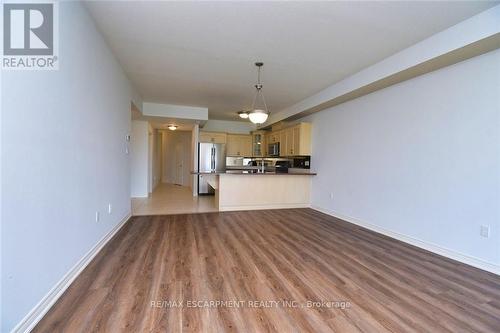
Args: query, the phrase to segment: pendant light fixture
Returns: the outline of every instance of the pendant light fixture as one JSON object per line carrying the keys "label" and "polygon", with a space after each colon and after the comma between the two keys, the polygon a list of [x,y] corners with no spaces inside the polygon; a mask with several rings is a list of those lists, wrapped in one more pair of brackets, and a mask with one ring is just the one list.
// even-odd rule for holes
{"label": "pendant light fixture", "polygon": [[[264,123],[267,119],[269,114],[265,100],[262,90],[263,86],[261,83],[260,78],[261,67],[264,65],[263,62],[256,62],[255,65],[258,69],[258,78],[256,86],[255,84],[256,92],[253,101],[251,110],[248,114],[250,121],[255,124],[260,124]],[[256,102],[258,106],[259,96],[262,100],[262,108],[256,107]]]}
{"label": "pendant light fixture", "polygon": [[168,129],[172,131],[175,131],[178,127],[177,125],[171,124],[169,126],[168,124]]}
{"label": "pendant light fixture", "polygon": [[244,119],[248,119],[249,117],[249,112],[245,111],[242,111],[238,112],[239,117]]}

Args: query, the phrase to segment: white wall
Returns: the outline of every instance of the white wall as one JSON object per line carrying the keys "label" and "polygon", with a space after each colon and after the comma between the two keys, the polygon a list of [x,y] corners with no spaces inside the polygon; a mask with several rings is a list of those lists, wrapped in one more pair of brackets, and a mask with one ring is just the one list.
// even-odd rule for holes
{"label": "white wall", "polygon": [[[191,132],[191,160],[190,171],[194,171],[198,169],[198,151],[199,129],[199,125],[195,124]],[[198,194],[198,175],[191,175],[191,186],[193,194],[193,196],[197,196]]]}
{"label": "white wall", "polygon": [[156,187],[161,181],[162,165],[162,133],[155,128],[153,131],[153,163],[152,167],[153,171],[153,192]]}
{"label": "white wall", "polygon": [[[313,182],[313,206],[353,220],[449,250],[485,264],[500,265],[500,49],[483,55],[396,85],[310,116],[313,124],[313,167],[318,173]],[[490,239],[480,237],[480,225],[489,225],[491,229]]]}
{"label": "white wall", "polygon": [[208,120],[204,126],[199,130],[206,131],[223,132],[239,134],[248,134],[252,131],[256,130],[256,126],[248,120],[244,122],[240,121],[211,120]]}
{"label": "white wall", "polygon": [[133,120],[131,128],[130,155],[131,159],[131,187],[130,189],[131,197],[147,197],[149,190],[149,133],[149,125],[147,121]]}
{"label": "white wall", "polygon": [[[56,71],[2,71],[2,189],[2,236],[1,241],[2,259],[2,315],[1,332],[9,332],[97,242],[130,213],[129,157],[125,153],[127,135],[130,129],[130,104],[133,93],[127,79],[85,10],[79,2],[60,2],[60,11],[60,69]],[[100,223],[95,222],[95,211],[101,211]],[[107,213],[108,202],[112,204],[112,214]]]}
{"label": "white wall", "polygon": [[148,122],[148,194],[152,192],[153,191],[154,183],[154,157],[154,146],[155,148],[154,139],[154,130],[152,126]]}
{"label": "white wall", "polygon": [[[163,140],[162,145],[163,150],[162,154],[163,158],[162,182],[167,183],[177,184],[190,187],[192,182],[191,178],[190,169],[192,157],[191,146],[192,148],[191,140],[192,136],[191,131],[162,131],[162,136]],[[177,170],[180,165],[182,165],[182,172],[180,177],[177,177]]]}

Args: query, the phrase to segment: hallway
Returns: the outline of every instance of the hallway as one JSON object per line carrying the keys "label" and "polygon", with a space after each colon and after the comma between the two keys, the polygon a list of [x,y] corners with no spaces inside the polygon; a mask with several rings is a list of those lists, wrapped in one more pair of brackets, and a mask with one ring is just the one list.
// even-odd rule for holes
{"label": "hallway", "polygon": [[215,200],[214,196],[192,196],[192,190],[188,187],[165,183],[160,183],[150,196],[147,198],[132,198],[132,216],[151,215],[159,215],[180,214],[206,212],[213,212],[217,211],[215,204]]}

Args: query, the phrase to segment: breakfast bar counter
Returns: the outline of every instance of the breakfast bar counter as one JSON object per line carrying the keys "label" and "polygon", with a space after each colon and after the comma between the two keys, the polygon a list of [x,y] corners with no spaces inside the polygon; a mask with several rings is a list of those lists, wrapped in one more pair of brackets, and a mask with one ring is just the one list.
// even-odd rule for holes
{"label": "breakfast bar counter", "polygon": [[316,173],[307,171],[289,171],[288,173],[276,172],[272,171],[260,172],[254,172],[247,170],[238,170],[234,169],[236,170],[229,170],[217,172],[191,172],[191,174],[200,175],[222,175],[220,174],[229,175],[253,175],[257,176],[272,175],[277,175],[275,176],[284,175],[303,175],[312,176],[316,175]]}
{"label": "breakfast bar counter", "polygon": [[300,170],[287,173],[279,173],[271,172],[257,173],[253,171],[243,170],[229,170],[221,172],[193,173],[202,175],[210,178],[208,182],[215,190],[215,200],[218,207],[219,211],[252,210],[265,209],[304,208],[310,206],[311,184],[312,177],[317,174],[306,170]]}

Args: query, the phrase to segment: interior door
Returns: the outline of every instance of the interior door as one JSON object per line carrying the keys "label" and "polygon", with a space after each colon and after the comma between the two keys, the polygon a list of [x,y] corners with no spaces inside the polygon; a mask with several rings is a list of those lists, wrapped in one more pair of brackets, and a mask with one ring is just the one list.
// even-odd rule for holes
{"label": "interior door", "polygon": [[184,173],[184,148],[182,143],[181,142],[177,142],[175,146],[175,158],[174,156],[175,162],[175,179],[174,183],[177,185],[183,185],[184,181],[183,177]]}

